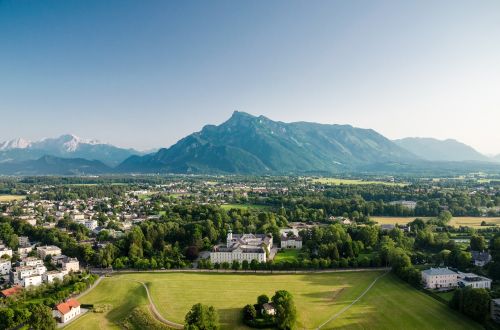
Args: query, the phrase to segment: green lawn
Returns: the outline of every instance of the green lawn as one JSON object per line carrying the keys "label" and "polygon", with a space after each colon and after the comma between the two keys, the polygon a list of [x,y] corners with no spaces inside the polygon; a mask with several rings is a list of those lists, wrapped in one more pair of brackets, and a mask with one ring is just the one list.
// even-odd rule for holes
{"label": "green lawn", "polygon": [[269,208],[269,207],[264,205],[246,204],[223,204],[222,203],[221,208],[225,210],[236,209],[240,209],[245,210],[249,209],[260,210],[265,210]]}
{"label": "green lawn", "polygon": [[[81,299],[81,303],[110,304],[114,307],[110,312],[102,314],[92,313],[84,316],[66,329],[117,329],[115,324],[125,318],[135,307],[147,304],[144,289],[133,280],[137,279],[147,283],[159,312],[166,318],[182,324],[185,315],[192,305],[199,302],[212,305],[219,311],[222,329],[247,329],[241,322],[241,308],[248,303],[254,303],[258,295],[264,293],[270,296],[277,290],[286,289],[294,295],[298,313],[297,329],[314,329],[357,298],[381,272],[350,272],[284,275],[193,273],[142,273],[117,275],[105,279],[90,293]],[[450,309],[445,305],[413,288],[391,275],[387,275],[378,281],[369,293],[338,318],[326,325],[323,329],[343,328],[377,329],[480,329],[478,325]]]}
{"label": "green lawn", "polygon": [[324,328],[349,329],[482,329],[481,326],[449,308],[448,306],[421,292],[414,289],[394,276],[390,275],[380,279],[372,289],[353,307],[329,324]]}
{"label": "green lawn", "polygon": [[298,258],[300,254],[300,250],[296,249],[286,249],[282,250],[279,250],[274,259],[275,262],[292,261],[298,260]]}

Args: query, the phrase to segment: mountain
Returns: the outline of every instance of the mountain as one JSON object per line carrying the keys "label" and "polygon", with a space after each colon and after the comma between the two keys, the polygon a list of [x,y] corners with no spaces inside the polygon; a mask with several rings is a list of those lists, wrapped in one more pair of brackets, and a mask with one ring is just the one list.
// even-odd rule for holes
{"label": "mountain", "polygon": [[101,162],[96,160],[92,161],[79,158],[61,158],[50,156],[44,156],[36,160],[14,161],[4,162],[0,163],[0,174],[5,175],[81,175],[98,174],[111,173],[112,169]]}
{"label": "mountain", "polygon": [[303,122],[285,123],[271,120],[263,116],[256,117],[246,113],[235,111],[230,119],[218,126],[208,125],[201,130],[182,139],[169,148],[161,149],[155,153],[143,156],[132,156],[119,165],[117,170],[121,172],[221,173],[260,174],[313,173],[330,173],[348,170],[369,164],[398,163],[405,163],[417,160],[417,156],[399,146],[373,130],[356,128],[349,125],[331,125]]}
{"label": "mountain", "polygon": [[441,140],[430,138],[405,138],[403,139],[395,140],[394,142],[401,147],[418,156],[426,160],[433,161],[491,161],[491,159],[467,145],[453,139]]}
{"label": "mountain", "polygon": [[95,140],[85,140],[73,135],[68,134],[55,138],[48,138],[37,141],[31,141],[23,139],[17,139],[0,143],[0,162],[11,161],[17,162],[27,160],[35,160],[46,155],[63,158],[81,158],[91,160],[98,160],[110,166],[116,166],[131,155],[140,154],[137,150],[120,148],[109,144],[104,144]]}

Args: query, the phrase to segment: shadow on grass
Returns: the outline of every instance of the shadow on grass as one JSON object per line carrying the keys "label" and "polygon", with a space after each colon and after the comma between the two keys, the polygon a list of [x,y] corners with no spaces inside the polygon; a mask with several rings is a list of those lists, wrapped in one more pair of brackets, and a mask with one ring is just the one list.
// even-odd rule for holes
{"label": "shadow on grass", "polygon": [[[106,318],[111,322],[115,323],[119,323],[125,319],[131,312],[134,308],[140,305],[147,304],[147,296],[144,288],[141,284],[137,283],[132,290],[131,288],[127,293],[125,297],[121,300],[121,304],[113,307],[111,311],[107,313]],[[113,295],[113,292],[109,292],[110,295]]]}

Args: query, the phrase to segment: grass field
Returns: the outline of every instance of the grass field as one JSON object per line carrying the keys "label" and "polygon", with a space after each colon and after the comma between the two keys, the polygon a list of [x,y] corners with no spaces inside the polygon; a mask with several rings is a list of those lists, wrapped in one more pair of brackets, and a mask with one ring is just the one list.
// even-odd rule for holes
{"label": "grass field", "polygon": [[8,202],[17,200],[21,200],[25,199],[25,196],[23,195],[0,195],[0,202]]}
{"label": "grass field", "polygon": [[275,262],[291,261],[298,260],[299,254],[300,254],[300,250],[296,249],[283,249],[285,250],[280,250],[276,255],[274,259]]}
{"label": "grass field", "polygon": [[222,203],[221,208],[225,210],[236,209],[240,209],[245,210],[249,209],[258,210],[265,210],[269,208],[269,207],[264,205],[246,204],[223,204]]}
{"label": "grass field", "polygon": [[[106,314],[89,313],[65,329],[117,329],[116,323],[123,319],[136,307],[146,305],[145,291],[133,280],[138,279],[148,284],[154,301],[160,313],[166,318],[182,324],[185,315],[192,305],[199,302],[212,305],[219,311],[222,329],[247,329],[241,322],[241,308],[248,303],[254,303],[257,296],[263,293],[271,296],[276,290],[286,289],[294,295],[298,313],[297,329],[314,329],[357,298],[381,272],[354,272],[288,275],[277,275],[197,273],[145,273],[116,275],[105,279],[91,292],[81,299],[81,303],[110,304],[114,307]],[[392,275],[387,275],[379,280],[367,294],[350,309],[321,329],[345,328],[345,329],[480,329],[478,325],[450,309],[445,305],[419,291],[412,288]]]}
{"label": "grass field", "polygon": [[399,183],[380,181],[370,181],[368,180],[366,181],[358,179],[349,179],[329,178],[318,178],[311,180],[315,183],[333,185],[341,185],[339,184],[348,185],[375,184],[379,184],[393,186],[404,186],[407,185],[403,183]]}
{"label": "grass field", "polygon": [[[475,228],[484,228],[487,226],[481,226],[481,222],[484,221],[490,224],[500,225],[500,217],[455,217],[450,220],[449,225],[456,227],[463,226],[467,226]],[[397,224],[402,225],[415,220],[416,217],[371,217],[371,221],[372,220],[380,224]],[[420,218],[424,220],[429,218],[422,217]]]}

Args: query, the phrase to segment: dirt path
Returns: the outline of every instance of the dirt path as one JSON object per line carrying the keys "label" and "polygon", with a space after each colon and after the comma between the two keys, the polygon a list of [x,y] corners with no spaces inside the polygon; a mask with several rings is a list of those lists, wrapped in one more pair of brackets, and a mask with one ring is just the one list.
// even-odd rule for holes
{"label": "dirt path", "polygon": [[150,307],[149,305],[151,311],[156,319],[161,322],[172,328],[177,329],[184,329],[184,325],[166,319],[160,314],[155,305],[152,299],[148,288],[146,284],[143,282],[136,280],[135,282],[141,283],[144,288],[145,288],[149,302]]}
{"label": "dirt path", "polygon": [[343,308],[338,312],[332,316],[327,320],[315,329],[319,330],[320,329],[341,315],[345,312],[357,302],[367,293],[368,293],[370,289],[374,286],[377,281],[388,273],[389,272],[385,272],[374,279],[374,280],[368,287],[365,291],[363,291],[361,295],[356,298],[351,304]]}

